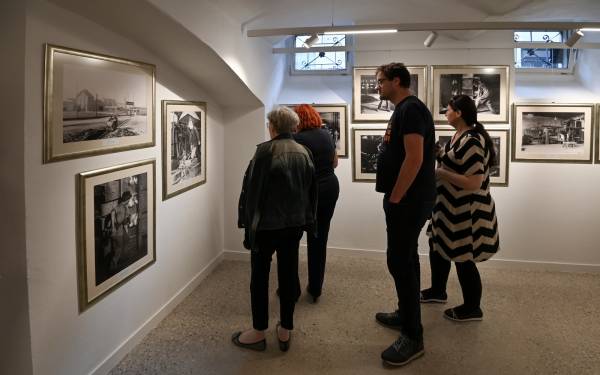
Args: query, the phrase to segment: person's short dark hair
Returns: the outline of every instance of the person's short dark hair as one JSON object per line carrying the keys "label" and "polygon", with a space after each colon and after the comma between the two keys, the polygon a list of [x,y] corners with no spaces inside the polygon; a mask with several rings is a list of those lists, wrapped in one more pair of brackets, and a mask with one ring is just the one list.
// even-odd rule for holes
{"label": "person's short dark hair", "polygon": [[403,63],[390,63],[382,65],[377,68],[376,73],[381,72],[387,79],[392,80],[397,76],[400,80],[400,86],[406,88],[410,88],[411,80],[410,73],[406,67]]}
{"label": "person's short dark hair", "polygon": [[124,191],[119,199],[119,201],[120,203],[128,201],[132,196],[130,192],[128,191]]}

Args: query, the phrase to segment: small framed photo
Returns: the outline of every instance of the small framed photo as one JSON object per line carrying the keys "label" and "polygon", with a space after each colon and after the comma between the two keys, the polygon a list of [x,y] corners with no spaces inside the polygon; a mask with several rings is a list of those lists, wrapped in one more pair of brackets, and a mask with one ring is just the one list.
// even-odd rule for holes
{"label": "small framed photo", "polygon": [[78,228],[78,283],[80,312],[85,310],[156,261],[155,235],[155,160],[148,160],[82,173],[77,176]]}
{"label": "small framed photo", "polygon": [[[348,158],[348,129],[347,104],[309,104],[320,114],[323,124],[323,128],[329,132],[334,140],[338,157],[344,158]],[[293,109],[295,107],[300,104],[282,104],[285,106]]]}
{"label": "small framed photo", "polygon": [[[387,100],[381,100],[377,90],[376,67],[355,67],[353,71],[353,122],[387,122],[394,110],[394,104]],[[406,66],[411,75],[411,83],[410,88],[414,95],[418,97],[421,101],[427,104],[427,66]]]}
{"label": "small framed photo", "polygon": [[162,131],[163,191],[162,195],[165,200],[198,186],[206,182],[206,130],[207,126],[206,119],[206,102],[201,102],[162,100]]}
{"label": "small framed photo", "polygon": [[120,151],[155,146],[154,115],[155,89],[155,65],[46,44],[45,49],[44,116],[44,129],[43,162],[46,163]]}
{"label": "small framed photo", "polygon": [[593,127],[595,120],[595,106],[591,104],[515,104],[513,108],[512,139],[512,160],[519,162],[554,162],[591,163],[593,157],[592,153]]}
{"label": "small framed photo", "polygon": [[596,135],[596,143],[595,147],[596,153],[596,158],[595,163],[600,164],[600,104],[596,104],[596,130],[595,128]]}
{"label": "small framed photo", "polygon": [[358,129],[354,128],[352,133],[353,153],[353,181],[358,182],[374,182],[376,178],[377,163],[377,159],[387,127],[383,124],[381,128]]}
{"label": "small framed photo", "polygon": [[[493,143],[496,154],[496,163],[491,166],[489,174],[490,182],[490,186],[508,186],[509,156],[508,150],[509,140],[509,130],[487,130]],[[451,141],[452,137],[455,133],[455,130],[436,130],[436,139],[443,148],[447,143]]]}
{"label": "small framed photo", "polygon": [[476,104],[478,113],[478,120],[483,123],[507,123],[509,118],[509,66],[432,66],[433,89],[432,112],[435,123],[445,123],[446,119],[444,115],[447,104],[451,98],[457,95],[467,95],[473,98]]}

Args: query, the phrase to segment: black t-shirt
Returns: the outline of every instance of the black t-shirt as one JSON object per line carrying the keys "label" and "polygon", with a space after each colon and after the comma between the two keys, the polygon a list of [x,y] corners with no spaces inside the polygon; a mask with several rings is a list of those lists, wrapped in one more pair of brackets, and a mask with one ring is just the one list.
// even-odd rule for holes
{"label": "black t-shirt", "polygon": [[333,160],[336,152],[335,145],[330,133],[323,129],[316,128],[312,129],[304,130],[298,133],[294,134],[295,141],[307,147],[311,151],[315,168],[315,172],[317,180],[320,180],[330,175],[334,174]]}
{"label": "black t-shirt", "polygon": [[377,160],[376,191],[388,194],[392,192],[405,157],[404,136],[408,134],[418,134],[423,136],[423,163],[415,179],[401,202],[414,201],[435,201],[435,158],[434,154],[435,138],[434,124],[431,113],[425,105],[416,96],[408,96],[397,105],[390,119]]}

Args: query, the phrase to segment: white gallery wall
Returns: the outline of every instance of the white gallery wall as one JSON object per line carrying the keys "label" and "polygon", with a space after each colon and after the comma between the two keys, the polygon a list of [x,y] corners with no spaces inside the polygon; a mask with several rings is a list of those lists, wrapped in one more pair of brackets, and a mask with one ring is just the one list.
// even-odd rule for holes
{"label": "white gallery wall", "polygon": [[[173,68],[164,59],[152,54],[120,35],[45,1],[29,1],[26,24],[25,141],[25,182],[27,246],[33,374],[73,374],[106,373],[121,357],[137,342],[130,337],[140,339],[139,330],[146,331],[174,306],[173,301],[185,296],[218,261],[223,248],[223,192],[224,128],[222,108],[203,90]],[[156,64],[156,147],[147,148],[42,165],[42,121],[43,43],[49,43]],[[135,276],[85,312],[78,312],[76,249],[76,202],[75,177],[77,173],[146,159],[156,159],[156,263]],[[165,201],[161,200],[161,103],[163,99],[207,101],[207,180],[206,184]]]}
{"label": "white gallery wall", "polygon": [[[600,194],[596,188],[600,182],[600,165],[592,164],[510,162],[509,167],[509,187],[492,187],[492,194],[496,202],[501,242],[501,252],[492,259],[518,262],[512,266],[539,267],[567,270],[597,270],[600,265],[600,254],[597,250],[600,237],[597,225],[600,220]],[[362,36],[356,39],[354,66],[374,66],[394,61],[410,65],[513,65],[512,31],[500,32],[470,33],[474,39],[467,41],[440,36],[432,48],[426,49],[422,44],[428,33],[405,33],[388,36]],[[382,207],[382,194],[374,192],[374,183],[352,182],[352,157],[340,160],[336,173],[340,181],[340,197],[333,220],[329,240],[329,248],[383,252],[386,248],[385,225]],[[593,60],[598,57],[597,51],[583,51],[580,63],[588,77],[594,77],[595,86],[584,85],[578,75],[516,74],[511,68],[511,102],[600,103],[599,67]],[[326,76],[288,75],[278,100],[281,103],[348,103],[350,121],[348,138],[352,152],[352,128],[372,128],[385,126],[366,123],[352,123],[352,76]],[[420,239],[420,254],[428,253],[426,237],[423,232]],[[509,124],[490,126],[491,129],[509,128]]]}

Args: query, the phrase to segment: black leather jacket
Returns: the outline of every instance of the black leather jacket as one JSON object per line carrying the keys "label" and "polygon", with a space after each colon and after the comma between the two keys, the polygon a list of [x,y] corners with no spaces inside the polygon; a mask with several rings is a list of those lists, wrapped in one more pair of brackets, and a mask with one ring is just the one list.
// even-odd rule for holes
{"label": "black leather jacket", "polygon": [[310,151],[305,147],[295,142],[290,134],[281,134],[272,140],[259,144],[253,158],[249,164],[245,174],[239,202],[238,227],[245,228],[244,247],[253,251],[257,251],[256,234],[258,230],[273,230],[294,227],[302,227],[311,233],[316,220],[317,188],[314,167]]}

